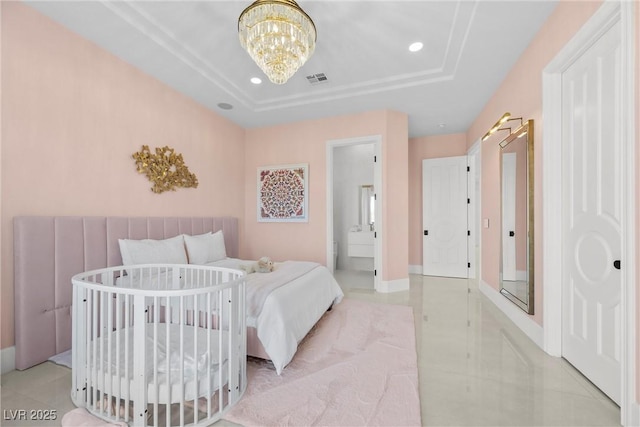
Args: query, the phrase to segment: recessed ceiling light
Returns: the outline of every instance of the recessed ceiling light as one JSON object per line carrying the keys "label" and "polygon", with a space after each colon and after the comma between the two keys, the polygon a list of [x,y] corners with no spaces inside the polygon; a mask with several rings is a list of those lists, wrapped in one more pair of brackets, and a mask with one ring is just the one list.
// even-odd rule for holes
{"label": "recessed ceiling light", "polygon": [[409,46],[409,50],[412,52],[416,52],[420,51],[423,47],[423,43],[421,42],[414,42]]}
{"label": "recessed ceiling light", "polygon": [[253,84],[257,85],[262,83],[262,80],[260,78],[256,77],[252,77],[250,80]]}
{"label": "recessed ceiling light", "polygon": [[441,123],[437,126],[439,126],[439,128],[445,128],[446,126],[446,124],[445,123]]}
{"label": "recessed ceiling light", "polygon": [[218,103],[217,106],[222,109],[226,110],[230,110],[233,109],[233,105],[226,103]]}

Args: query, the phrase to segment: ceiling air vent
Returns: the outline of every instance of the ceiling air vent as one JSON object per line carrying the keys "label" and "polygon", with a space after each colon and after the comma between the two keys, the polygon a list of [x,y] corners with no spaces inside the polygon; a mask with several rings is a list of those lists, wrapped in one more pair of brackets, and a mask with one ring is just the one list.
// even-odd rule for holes
{"label": "ceiling air vent", "polygon": [[318,74],[314,74],[306,76],[306,77],[310,84],[314,85],[328,82],[328,79],[324,73],[316,73]]}

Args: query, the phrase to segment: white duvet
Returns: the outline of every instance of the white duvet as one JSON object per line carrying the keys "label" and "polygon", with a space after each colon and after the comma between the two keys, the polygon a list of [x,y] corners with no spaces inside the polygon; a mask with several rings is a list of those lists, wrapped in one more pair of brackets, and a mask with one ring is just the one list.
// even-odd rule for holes
{"label": "white duvet", "polygon": [[[275,272],[248,274],[246,284],[248,314],[247,325],[256,328],[258,337],[274,365],[277,373],[280,374],[284,368],[292,359],[297,349],[298,344],[332,304],[340,303],[344,295],[337,282],[327,268],[317,263],[289,261],[275,264]],[[208,265],[231,268],[236,268],[253,262],[230,258],[207,264]],[[280,283],[263,296],[258,296],[264,288],[266,280],[282,280],[283,276],[287,278],[284,283]],[[250,304],[263,300],[262,308],[254,310],[251,315]]]}

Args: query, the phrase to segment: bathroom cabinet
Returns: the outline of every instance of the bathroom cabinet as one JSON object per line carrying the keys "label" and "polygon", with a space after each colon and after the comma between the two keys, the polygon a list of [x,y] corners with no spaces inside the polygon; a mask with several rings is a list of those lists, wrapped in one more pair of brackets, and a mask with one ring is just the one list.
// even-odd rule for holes
{"label": "bathroom cabinet", "polygon": [[357,257],[374,258],[374,231],[352,231],[348,233],[348,241],[347,252],[349,257]]}

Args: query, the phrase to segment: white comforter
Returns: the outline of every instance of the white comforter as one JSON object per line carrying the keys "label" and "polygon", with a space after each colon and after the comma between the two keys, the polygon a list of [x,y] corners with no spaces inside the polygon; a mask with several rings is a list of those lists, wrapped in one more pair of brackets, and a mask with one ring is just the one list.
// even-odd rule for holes
{"label": "white comforter", "polygon": [[286,261],[281,263],[276,264],[274,270],[268,273],[255,273],[248,275],[247,279],[248,287],[246,304],[248,316],[256,318],[260,315],[266,299],[273,291],[280,287],[285,285],[319,267],[319,264],[311,262],[290,261]]}
{"label": "white comforter", "polygon": [[[258,337],[274,365],[277,373],[280,374],[285,366],[291,361],[297,349],[298,344],[331,305],[339,303],[343,297],[343,292],[327,268],[317,263],[289,261],[275,264],[274,273],[255,273],[247,275],[247,302],[248,312],[247,325],[256,328]],[[208,264],[221,267],[238,268],[243,264],[249,264],[253,262],[227,258],[227,259]],[[261,307],[251,311],[250,306],[262,301]],[[264,284],[272,279],[276,284]],[[270,292],[262,292],[267,288]]]}

